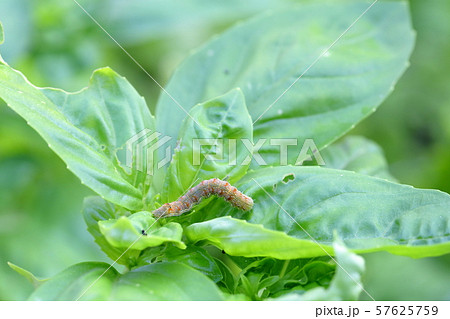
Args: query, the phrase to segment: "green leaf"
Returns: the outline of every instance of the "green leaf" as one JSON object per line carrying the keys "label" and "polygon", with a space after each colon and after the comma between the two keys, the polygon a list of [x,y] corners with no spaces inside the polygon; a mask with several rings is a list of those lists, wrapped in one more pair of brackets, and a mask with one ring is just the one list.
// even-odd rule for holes
{"label": "green leaf", "polygon": [[[76,300],[81,296],[80,300],[108,300],[110,295],[113,284],[120,275],[115,269],[106,263],[96,262],[84,262],[72,266],[68,268],[38,287],[30,296],[29,299],[35,301],[50,300],[54,301],[59,300]],[[91,284],[92,286],[88,289]],[[96,281],[93,286],[94,281]]]}
{"label": "green leaf", "polygon": [[302,270],[302,274],[303,276],[301,280],[309,285],[314,284],[322,286],[328,286],[334,274],[336,269],[335,265],[329,262],[312,260],[313,261],[308,262]]}
{"label": "green leaf", "polygon": [[172,246],[168,246],[164,253],[155,260],[160,261],[167,261],[181,263],[185,264],[201,272],[207,276],[212,280],[217,283],[218,281],[222,280],[223,276],[221,272],[221,269],[214,258],[204,249],[197,246],[191,245],[183,250]]}
{"label": "green leaf", "polygon": [[[243,212],[219,201],[212,202],[193,215],[198,219],[209,220],[205,226],[194,224],[185,231],[189,237],[198,241],[202,237],[216,244],[233,243],[241,254],[246,245],[253,245],[252,233],[261,225],[268,230],[282,232],[294,239],[301,240],[297,248],[285,253],[286,257],[293,258],[322,256],[333,241],[334,230],[349,249],[358,252],[386,251],[396,254],[414,257],[439,256],[450,252],[450,195],[439,191],[419,189],[352,172],[314,167],[295,167],[288,166],[262,169],[247,174],[236,186],[247,195],[252,197],[255,203],[251,212]],[[217,227],[214,218],[226,215],[248,220],[250,232],[243,228],[224,227],[224,218],[217,219]],[[272,254],[273,247],[266,245],[265,249]],[[307,250],[304,249],[304,242],[310,243]],[[313,245],[311,237],[321,245]],[[201,228],[201,232],[193,231]]]}
{"label": "green leaf", "polygon": [[343,244],[337,241],[333,245],[338,265],[336,268],[337,269],[336,274],[328,288],[319,287],[309,290],[301,295],[294,293],[288,294],[277,299],[278,300],[291,300],[314,301],[350,301],[357,300],[363,288],[361,281],[361,278],[365,268],[363,258],[350,252]]}
{"label": "green leaf", "polygon": [[[188,189],[204,180],[212,178],[222,178],[229,176],[230,183],[239,180],[246,172],[250,163],[242,164],[247,156],[252,155],[242,142],[243,139],[252,142],[252,123],[245,104],[245,99],[240,89],[234,89],[226,94],[196,106],[190,110],[190,116],[183,121],[179,134],[179,145],[176,149],[166,177],[164,191],[161,199],[165,202],[173,201]],[[230,147],[233,151],[229,152]]]}
{"label": "green leaf", "polygon": [[[272,298],[284,295],[291,292],[303,292],[319,286],[324,287],[328,287],[335,272],[335,264],[331,263],[329,256],[309,259],[280,260],[271,258],[255,258],[253,262],[243,269],[240,275],[241,279],[244,276],[248,277],[253,274],[261,273],[265,274],[253,290],[259,293],[251,297],[254,299],[258,299],[270,297]],[[241,289],[238,286],[237,290]]]}
{"label": "green leaf", "polygon": [[108,68],[96,70],[93,74],[88,87],[76,93],[69,93],[55,89],[41,89],[34,86],[20,73],[4,63],[0,63],[0,97],[46,140],[50,147],[66,162],[68,169],[80,178],[83,183],[111,202],[127,208],[137,210],[143,207],[142,199],[149,183],[146,171],[142,172],[126,168],[119,161],[120,152],[124,153],[125,142],[144,129],[154,130],[154,120],[143,99],[124,78]]}
{"label": "green leaf", "polygon": [[[163,226],[157,225],[155,220],[150,212],[142,211],[133,214],[128,217],[123,216],[116,219],[99,221],[99,229],[110,245],[114,247],[135,250],[142,250],[151,247],[155,247],[167,242],[173,244],[182,249],[187,247],[181,240],[183,230],[180,224],[173,222],[168,223]],[[144,230],[147,235],[142,235]]]}
{"label": "green leaf", "polygon": [[116,300],[214,300],[222,300],[223,297],[214,282],[200,272],[188,266],[181,263],[164,262],[149,265],[138,268],[126,274],[119,279],[115,285],[111,299]]}
{"label": "green leaf", "polygon": [[[8,266],[15,271],[20,275],[27,279],[35,288],[39,287],[41,284],[48,280],[49,279],[40,279],[35,276],[29,271],[25,270],[25,269],[14,264],[10,262],[7,262]],[[1,24],[0,26],[0,32],[1,30]]]}
{"label": "green leaf", "polygon": [[335,265],[329,261],[329,257],[320,257],[322,258],[286,260],[281,260],[270,258],[252,258],[253,261],[242,270],[239,275],[239,281],[235,291],[244,293],[253,300],[262,300],[268,298],[275,298],[292,292],[301,293],[319,286],[327,288],[330,284],[332,278],[335,273]]}
{"label": "green leaf", "polygon": [[108,257],[120,264],[126,265],[129,269],[136,264],[139,253],[138,251],[130,249],[124,254],[124,249],[117,248],[111,245],[100,231],[99,224],[100,221],[115,219],[125,214],[126,213],[119,210],[111,203],[106,201],[100,197],[94,196],[85,198],[82,211],[84,219],[87,225],[87,229],[101,249]]}
{"label": "green leaf", "polygon": [[[239,0],[217,1],[194,0],[179,2],[175,7],[173,2],[160,0],[143,2],[139,0],[130,0],[125,4],[120,0],[110,0],[107,6],[99,7],[107,19],[103,21],[107,30],[116,37],[121,44],[133,45],[155,39],[165,39],[169,38],[173,41],[172,37],[177,35],[181,37],[185,36],[186,32],[199,35],[203,38],[203,33],[208,33],[220,26],[224,25],[252,14],[272,8],[290,1],[270,0],[248,0],[244,2]],[[178,43],[177,48],[188,46],[191,41],[187,43]]]}
{"label": "green leaf", "polygon": [[[253,300],[261,300],[262,296],[258,294],[259,290],[259,286],[261,285],[262,278],[264,275],[264,273],[252,273],[247,276],[242,276],[240,279],[240,285],[237,290],[238,293],[242,293],[248,296]],[[264,289],[265,287],[261,288]]]}
{"label": "green leaf", "polygon": [[223,287],[226,291],[230,293],[234,293],[235,285],[235,277],[232,272],[231,270],[224,262],[217,258],[214,258],[215,261],[220,270],[222,275],[222,279],[221,281],[217,283],[220,287]]}
{"label": "green leaf", "polygon": [[[313,241],[294,238],[281,231],[276,231],[264,228],[262,225],[248,223],[247,221],[231,218],[229,215],[224,217],[216,218],[205,222],[192,224],[185,229],[186,238],[193,242],[204,241],[212,244],[223,250],[228,254],[234,256],[254,257],[265,256],[281,259],[288,259],[318,256],[318,246]],[[332,250],[330,246],[323,246],[327,251],[331,252]]]}
{"label": "green leaf", "polygon": [[219,290],[211,280],[200,272],[180,263],[174,263],[166,262],[153,264],[138,268],[121,275],[112,267],[105,263],[90,262],[77,264],[68,268],[46,282],[33,292],[29,299],[34,300],[76,300],[81,296],[80,300],[200,300],[224,300]]}
{"label": "green leaf", "polygon": [[[392,90],[393,86],[404,71],[414,43],[414,33],[411,26],[407,3],[403,1],[378,1],[313,67],[307,69],[368,7],[368,2],[346,3],[317,2],[304,4],[265,14],[235,27],[215,38],[185,60],[174,74],[167,86],[167,90],[176,101],[187,110],[198,103],[221,95],[235,87],[240,87],[244,93],[248,110],[254,122],[254,139],[269,138],[296,138],[299,145],[311,137],[320,150],[348,131],[357,123],[374,111]],[[185,114],[167,94],[162,94],[157,105],[157,129],[165,135],[176,136]],[[279,153],[279,147],[266,143],[261,150],[261,155]],[[299,152],[289,152],[289,163],[294,163]],[[286,92],[285,91],[307,70],[306,74]],[[269,106],[277,101],[267,112]]]}
{"label": "green leaf", "polygon": [[[71,94],[58,89],[43,89],[46,96],[55,103],[72,124],[80,128],[99,143],[103,152],[115,166],[116,170],[130,183],[145,193],[148,186],[148,177],[146,163],[143,163],[142,171],[127,166],[126,159],[125,146],[129,140],[145,130],[152,131],[156,128],[154,118],[150,113],[144,100],[127,80],[119,75],[109,68],[103,68],[94,71],[88,87],[75,94]],[[136,150],[132,150],[134,158],[131,165],[136,164]]]}
{"label": "green leaf", "polygon": [[269,258],[264,258],[262,259],[258,259],[250,264],[242,270],[239,276],[238,284],[236,288],[236,292],[241,292],[247,295],[253,300],[261,300],[267,298],[271,292],[272,286],[278,286],[280,279],[279,273],[274,273],[273,271],[276,266],[277,262],[276,260]]}
{"label": "green leaf", "polygon": [[391,176],[388,169],[388,165],[381,148],[376,143],[361,136],[349,136],[337,143],[329,146],[321,152],[321,154],[325,162],[325,167],[352,171],[393,181],[397,181]]}

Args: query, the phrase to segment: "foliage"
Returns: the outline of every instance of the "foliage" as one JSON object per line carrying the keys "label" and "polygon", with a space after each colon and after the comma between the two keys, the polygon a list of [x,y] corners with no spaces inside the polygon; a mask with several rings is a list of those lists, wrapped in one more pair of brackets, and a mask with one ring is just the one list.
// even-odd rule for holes
{"label": "foliage", "polygon": [[[332,144],[377,108],[390,92],[405,69],[414,41],[407,4],[402,1],[380,1],[290,91],[284,92],[316,57],[368,6],[365,2],[291,4],[286,8],[258,16],[223,33],[190,55],[175,72],[166,88],[171,95],[161,93],[154,118],[144,100],[127,80],[107,67],[94,71],[88,87],[74,94],[58,89],[36,87],[21,73],[0,59],[0,97],[35,129],[82,183],[100,196],[85,199],[83,213],[89,231],[106,255],[126,267],[124,271],[100,262],[77,263],[44,282],[18,266],[10,266],[39,287],[30,295],[31,300],[261,300],[355,300],[362,290],[363,259],[355,253],[385,251],[411,257],[439,256],[450,252],[449,223],[450,195],[439,191],[418,189],[396,183],[389,173],[381,150],[375,143],[360,137],[350,137],[336,144]],[[229,157],[216,162],[207,159],[215,153],[214,147],[200,148],[201,165],[193,163],[191,142],[195,139],[246,139],[255,145],[259,139],[294,138],[300,141],[311,137],[323,153],[328,168],[297,165],[305,159],[290,151],[287,165],[281,165],[275,145],[263,143],[259,151],[268,165],[261,166],[246,160],[253,150],[238,144],[236,165],[227,165]],[[250,212],[244,212],[231,207],[221,199],[207,200],[187,215],[165,220],[155,220],[150,212],[161,204],[176,199],[194,184],[213,177],[226,178],[253,199],[256,205]],[[163,167],[152,176],[146,173],[150,166],[157,169],[156,160],[141,168],[125,164],[127,141],[144,130],[157,131],[171,138],[170,143],[177,146],[168,168]],[[282,100],[271,106],[282,93]],[[0,43],[4,37],[0,24]],[[133,164],[140,159],[134,153]],[[179,104],[190,114],[181,111]]]}

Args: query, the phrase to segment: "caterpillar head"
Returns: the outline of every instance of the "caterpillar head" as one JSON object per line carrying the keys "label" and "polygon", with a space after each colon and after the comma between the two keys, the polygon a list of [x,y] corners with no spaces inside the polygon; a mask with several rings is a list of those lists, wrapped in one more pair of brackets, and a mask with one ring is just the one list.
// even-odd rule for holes
{"label": "caterpillar head", "polygon": [[157,218],[164,217],[170,215],[172,210],[171,206],[168,202],[152,212],[153,216]]}

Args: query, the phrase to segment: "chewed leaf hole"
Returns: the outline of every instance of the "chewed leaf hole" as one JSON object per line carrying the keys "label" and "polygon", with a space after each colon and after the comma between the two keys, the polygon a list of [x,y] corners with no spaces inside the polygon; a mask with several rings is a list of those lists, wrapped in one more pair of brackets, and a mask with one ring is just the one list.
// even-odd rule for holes
{"label": "chewed leaf hole", "polygon": [[285,184],[289,183],[289,182],[294,180],[295,178],[295,174],[293,173],[289,173],[291,174],[287,174],[283,177],[282,182]]}

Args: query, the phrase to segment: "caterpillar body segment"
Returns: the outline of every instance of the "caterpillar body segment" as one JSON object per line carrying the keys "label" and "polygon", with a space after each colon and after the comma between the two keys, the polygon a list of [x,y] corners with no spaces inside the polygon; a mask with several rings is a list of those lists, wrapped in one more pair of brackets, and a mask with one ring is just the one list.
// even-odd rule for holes
{"label": "caterpillar body segment", "polygon": [[238,189],[227,182],[216,178],[212,179],[203,181],[188,191],[176,201],[162,205],[162,206],[152,212],[155,217],[167,217],[178,216],[191,210],[193,206],[199,203],[203,199],[215,195],[223,198],[233,206],[245,211],[252,209],[253,205],[253,199],[237,190]]}

